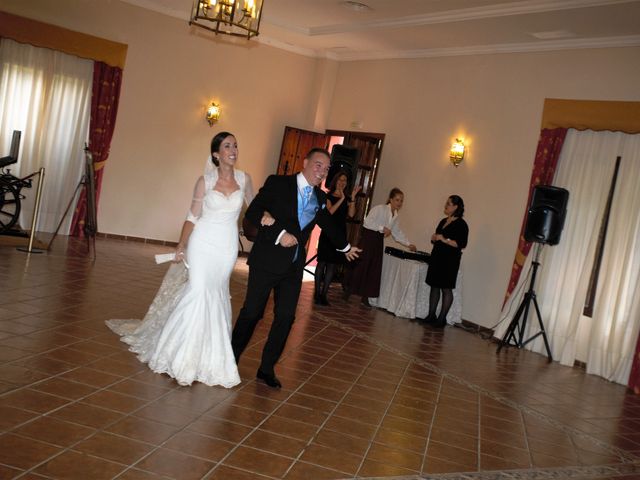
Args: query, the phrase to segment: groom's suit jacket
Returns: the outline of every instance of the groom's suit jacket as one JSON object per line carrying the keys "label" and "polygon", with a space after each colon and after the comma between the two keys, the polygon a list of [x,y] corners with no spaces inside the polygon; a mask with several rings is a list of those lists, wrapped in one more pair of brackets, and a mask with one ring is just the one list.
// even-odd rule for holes
{"label": "groom's suit jacket", "polygon": [[[327,235],[337,249],[343,250],[348,246],[348,242],[343,233],[335,225],[331,215],[326,208],[326,194],[319,188],[314,186],[313,193],[317,201],[317,210],[314,218],[302,230],[298,221],[298,195],[296,175],[282,176],[272,175],[267,178],[264,185],[252,201],[245,214],[245,218],[259,228],[254,244],[250,253],[248,262],[250,266],[254,266],[276,274],[283,273],[293,264],[296,251],[296,247],[285,247],[275,244],[278,236],[283,229],[297,238],[299,252],[295,262],[297,267],[303,268],[306,260],[306,254],[305,245],[314,226],[318,224]],[[271,226],[259,226],[264,211],[268,211],[275,218],[275,223]]]}

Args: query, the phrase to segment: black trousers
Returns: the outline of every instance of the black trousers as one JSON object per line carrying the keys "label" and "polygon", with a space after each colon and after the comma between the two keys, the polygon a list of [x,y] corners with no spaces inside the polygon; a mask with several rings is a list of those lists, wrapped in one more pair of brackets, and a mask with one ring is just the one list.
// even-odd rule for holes
{"label": "black trousers", "polygon": [[300,262],[294,262],[288,270],[281,274],[277,274],[261,269],[250,266],[246,297],[233,330],[232,339],[232,347],[237,362],[250,341],[258,322],[263,318],[264,312],[270,293],[274,290],[274,319],[262,355],[260,370],[268,374],[273,374],[275,365],[283,351],[294,319],[302,281],[304,264]]}

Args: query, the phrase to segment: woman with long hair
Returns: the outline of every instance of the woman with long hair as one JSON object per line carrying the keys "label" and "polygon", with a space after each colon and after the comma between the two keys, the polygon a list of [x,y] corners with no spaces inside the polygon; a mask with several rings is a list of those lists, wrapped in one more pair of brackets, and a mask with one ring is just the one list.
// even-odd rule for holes
{"label": "woman with long hair", "polygon": [[[238,156],[236,137],[228,132],[222,132],[213,137],[211,144],[211,155],[207,162],[204,173],[196,182],[190,208],[182,228],[180,239],[175,251],[175,263],[169,270],[156,296],[143,320],[110,320],[106,322],[137,355],[140,361],[146,363],[152,371],[169,375],[181,385],[189,385],[196,381],[209,385],[231,387],[241,383],[231,345],[231,306],[229,290],[229,279],[237,258],[238,218],[243,202],[250,203],[254,195],[249,175],[235,168]],[[274,222],[270,215],[265,214],[263,222]]]}
{"label": "woman with long hair", "polygon": [[[335,273],[336,268],[346,262],[344,254],[338,251],[325,233],[321,233],[319,240],[317,254],[317,263],[315,271],[315,287],[314,304],[328,306],[327,293]],[[348,195],[348,175],[346,171],[342,170],[335,174],[330,183],[327,195],[326,207],[331,214],[335,224],[346,237],[346,223],[347,217],[352,217],[355,213],[355,198],[361,187],[357,186]]]}
{"label": "woman with long hair", "polygon": [[361,304],[366,307],[372,307],[367,299],[379,297],[383,258],[384,250],[384,238],[391,235],[395,241],[407,247],[412,251],[416,251],[416,246],[411,243],[399,225],[398,214],[403,205],[404,199],[404,193],[398,188],[393,188],[390,192],[386,204],[373,207],[364,219],[359,246],[363,251],[350,274],[344,299],[348,300],[349,295],[356,294],[361,296]]}

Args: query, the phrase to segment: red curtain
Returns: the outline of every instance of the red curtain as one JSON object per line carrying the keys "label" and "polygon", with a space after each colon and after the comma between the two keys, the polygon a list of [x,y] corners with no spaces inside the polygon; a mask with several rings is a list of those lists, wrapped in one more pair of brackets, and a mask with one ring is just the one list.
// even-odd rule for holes
{"label": "red curtain", "polygon": [[528,209],[533,191],[534,187],[538,185],[546,185],[551,184],[554,176],[558,160],[567,131],[567,128],[558,128],[554,129],[542,129],[535,157],[531,178],[528,197],[525,211],[521,227],[518,245],[513,264],[510,279],[503,303],[503,308],[517,284],[521,274],[522,268],[531,248],[531,242],[527,242],[524,237],[524,231],[526,223]]}
{"label": "red curtain", "polygon": [[629,388],[633,390],[635,393],[640,395],[640,335],[639,335],[636,347],[636,349],[628,384]]}
{"label": "red curtain", "polygon": [[[104,165],[108,157],[117,114],[122,77],[122,69],[110,66],[105,63],[96,61],[94,65],[89,138],[89,149],[92,153],[95,172],[96,198],[96,210],[100,193]],[[84,237],[83,230],[87,205],[86,189],[83,189],[77,202],[71,226],[70,235]]]}

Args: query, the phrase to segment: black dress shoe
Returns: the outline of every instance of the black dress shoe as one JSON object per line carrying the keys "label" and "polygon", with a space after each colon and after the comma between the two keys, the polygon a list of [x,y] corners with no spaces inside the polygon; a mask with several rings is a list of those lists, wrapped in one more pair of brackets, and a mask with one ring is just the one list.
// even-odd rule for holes
{"label": "black dress shoe", "polygon": [[361,305],[367,308],[373,308],[373,307],[369,302],[368,298],[366,297],[362,297],[361,301]]}
{"label": "black dress shoe", "polygon": [[427,315],[426,317],[422,318],[417,318],[418,323],[422,325],[430,325],[432,326],[436,321],[437,323],[437,317],[434,315]]}
{"label": "black dress shoe", "polygon": [[281,388],[282,386],[280,382],[274,374],[267,374],[258,369],[256,374],[256,378],[264,381],[269,387],[276,388]]}

